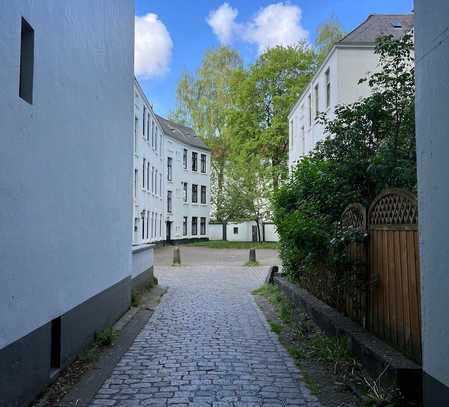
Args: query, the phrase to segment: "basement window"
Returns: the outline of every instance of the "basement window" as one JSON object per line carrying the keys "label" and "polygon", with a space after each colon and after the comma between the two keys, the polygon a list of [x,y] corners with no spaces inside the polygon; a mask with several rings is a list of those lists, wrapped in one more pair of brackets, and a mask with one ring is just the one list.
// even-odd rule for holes
{"label": "basement window", "polygon": [[61,368],[61,318],[59,317],[51,321],[51,355],[50,366],[51,370],[49,375],[52,376]]}
{"label": "basement window", "polygon": [[30,24],[22,17],[21,26],[21,40],[20,65],[19,96],[28,103],[32,104],[33,100],[33,86],[34,64],[34,31]]}

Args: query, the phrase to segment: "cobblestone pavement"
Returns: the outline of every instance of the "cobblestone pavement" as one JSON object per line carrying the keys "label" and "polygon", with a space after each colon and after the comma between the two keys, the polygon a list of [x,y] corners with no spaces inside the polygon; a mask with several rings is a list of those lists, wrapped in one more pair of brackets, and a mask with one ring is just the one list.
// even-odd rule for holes
{"label": "cobblestone pavement", "polygon": [[318,407],[319,403],[304,385],[299,372],[293,361],[272,332],[263,315],[254,302],[251,291],[262,284],[268,269],[264,267],[254,268],[214,266],[199,266],[195,267],[159,267],[156,274],[161,285],[170,287],[154,314],[93,400],[92,406],[217,406],[295,406]]}

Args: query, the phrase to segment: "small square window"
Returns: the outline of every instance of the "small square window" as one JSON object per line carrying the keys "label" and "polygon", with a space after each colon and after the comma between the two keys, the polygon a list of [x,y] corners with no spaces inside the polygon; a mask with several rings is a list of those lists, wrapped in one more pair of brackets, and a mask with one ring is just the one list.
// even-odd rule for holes
{"label": "small square window", "polygon": [[234,227],[233,229],[233,233],[236,234],[238,234],[238,227]]}

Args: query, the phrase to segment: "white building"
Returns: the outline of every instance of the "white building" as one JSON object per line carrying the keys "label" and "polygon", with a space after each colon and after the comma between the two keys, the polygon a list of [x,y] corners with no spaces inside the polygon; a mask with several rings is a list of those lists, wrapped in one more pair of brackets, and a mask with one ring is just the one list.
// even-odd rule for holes
{"label": "white building", "polygon": [[210,215],[210,181],[211,159],[210,151],[205,144],[194,132],[191,128],[178,124],[158,116],[157,117],[162,127],[165,138],[166,182],[166,203],[165,220],[166,240],[175,242],[208,237],[208,226]]}
{"label": "white building", "polygon": [[165,149],[166,139],[158,120],[153,112],[153,108],[136,80],[134,80],[134,131],[133,135],[134,155],[133,197],[134,207],[133,245],[139,245],[161,241],[165,239],[165,223],[166,169],[166,153]]}
{"label": "white building", "polygon": [[132,187],[132,138],[125,136],[132,133],[133,105],[134,0],[20,1],[0,0],[0,342],[0,406],[26,406],[94,337],[94,333],[115,322],[129,307],[132,282],[131,271]]}
{"label": "white building", "polygon": [[[230,222],[225,225],[221,223],[211,223],[209,226],[209,240],[221,240],[245,242],[255,242],[259,241],[259,233],[256,221],[246,221],[242,222]],[[261,222],[259,226],[260,230],[260,241],[265,242],[279,242],[279,237],[275,226],[273,223],[265,222]]]}
{"label": "white building", "polygon": [[418,0],[415,2],[416,12],[416,122],[418,177],[419,228],[420,234],[422,348],[424,406],[449,406],[449,253],[447,241],[449,226],[448,210],[449,206],[449,185],[448,181],[449,167],[449,120],[447,99],[449,91],[449,43],[447,32],[449,17],[449,3],[445,0]]}
{"label": "white building", "polygon": [[289,115],[289,169],[291,170],[302,157],[312,151],[317,143],[325,138],[324,127],[316,121],[318,114],[324,112],[329,119],[333,119],[335,109],[338,105],[352,103],[369,95],[370,90],[367,83],[358,84],[359,79],[366,77],[368,73],[373,72],[377,69],[379,58],[374,52],[376,39],[381,36],[392,34],[396,39],[413,28],[413,15],[370,15],[364,22],[347,35],[334,46],[317,72],[294,106]]}

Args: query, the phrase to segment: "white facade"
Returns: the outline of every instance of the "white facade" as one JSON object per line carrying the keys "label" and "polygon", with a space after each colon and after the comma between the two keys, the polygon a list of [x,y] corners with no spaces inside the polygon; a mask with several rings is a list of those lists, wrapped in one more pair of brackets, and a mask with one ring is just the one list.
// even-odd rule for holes
{"label": "white facade", "polygon": [[151,105],[135,79],[134,84],[134,129],[133,138],[134,158],[133,193],[133,245],[138,245],[157,242],[165,239],[165,225],[164,216],[166,189],[165,160],[165,145],[166,141],[161,127],[154,113]]}
{"label": "white facade", "polygon": [[324,112],[329,120],[335,119],[335,108],[339,105],[353,103],[370,95],[370,89],[367,82],[358,83],[361,78],[365,78],[378,69],[379,57],[374,51],[376,40],[379,36],[390,35],[397,39],[413,28],[413,15],[379,15],[370,15],[362,24],[357,27],[334,46],[317,72],[292,109],[289,115],[289,167],[290,171],[303,156],[308,154],[313,150],[317,143],[325,138],[324,127],[317,121],[318,115]]}
{"label": "white facade", "polygon": [[[171,160],[172,170],[172,178],[167,177],[166,195],[167,193],[166,227],[171,229],[167,232],[166,238],[172,240],[203,238],[208,238],[208,226],[210,215],[210,152],[181,142],[166,135],[166,159],[168,172],[168,160]],[[196,156],[196,170],[193,164]],[[169,202],[169,194],[171,194],[171,206]],[[205,160],[205,168],[201,160]]]}
{"label": "white facade", "polygon": [[289,169],[291,170],[300,159],[312,151],[317,143],[325,138],[323,126],[317,122],[317,118],[320,113],[325,113],[329,119],[333,119],[335,109],[338,105],[352,103],[369,95],[370,90],[366,82],[358,84],[359,79],[365,77],[371,72],[375,71],[379,61],[378,56],[374,52],[374,46],[362,46],[340,45],[334,47],[322,65],[289,114]]}
{"label": "white facade", "polygon": [[207,238],[210,213],[210,174],[211,158],[210,151],[196,136],[191,129],[162,118],[154,113],[153,108],[136,80],[134,80],[134,124],[133,143],[134,147],[133,208],[133,245],[137,246],[166,241],[176,241],[186,239]]}
{"label": "white facade", "polygon": [[[241,223],[231,222],[226,224],[226,240],[231,241],[245,242],[258,241],[257,225],[255,221],[246,221]],[[271,223],[261,223],[260,228],[261,240],[267,242],[279,242],[279,237],[275,225]],[[213,223],[209,225],[209,236],[210,240],[224,240],[225,236],[223,234],[223,224]]]}

